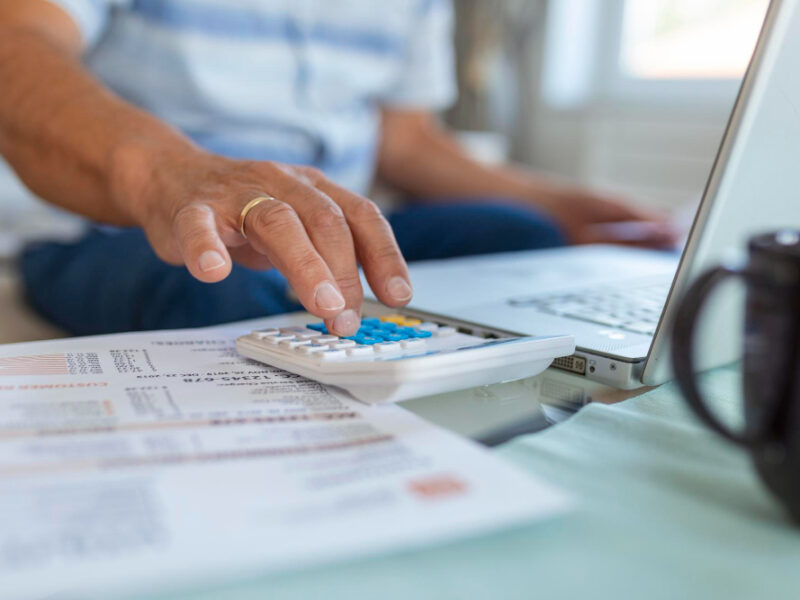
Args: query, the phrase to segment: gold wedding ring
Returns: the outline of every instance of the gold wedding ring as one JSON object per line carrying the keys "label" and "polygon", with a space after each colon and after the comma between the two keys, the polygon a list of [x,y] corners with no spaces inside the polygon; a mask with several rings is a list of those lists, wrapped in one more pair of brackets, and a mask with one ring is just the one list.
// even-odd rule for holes
{"label": "gold wedding ring", "polygon": [[257,197],[247,203],[242,210],[239,219],[239,229],[242,236],[247,240],[247,236],[245,232],[245,221],[249,212],[259,204],[265,201],[272,201],[277,200],[271,196],[260,196],[262,197]]}

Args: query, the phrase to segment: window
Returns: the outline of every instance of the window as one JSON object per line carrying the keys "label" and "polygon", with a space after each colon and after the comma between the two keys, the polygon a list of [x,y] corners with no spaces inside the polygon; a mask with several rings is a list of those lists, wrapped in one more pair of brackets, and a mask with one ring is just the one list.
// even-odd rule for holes
{"label": "window", "polygon": [[764,19],[769,0],[555,0],[549,4],[543,85],[544,99],[553,107],[574,108],[591,104],[617,104],[646,106],[691,104],[717,106],[728,105],[735,96],[742,75],[748,64]]}
{"label": "window", "polygon": [[622,32],[619,55],[619,68],[623,76],[647,80],[684,79],[739,79],[745,71],[760,30],[768,0],[627,0],[624,7]]}

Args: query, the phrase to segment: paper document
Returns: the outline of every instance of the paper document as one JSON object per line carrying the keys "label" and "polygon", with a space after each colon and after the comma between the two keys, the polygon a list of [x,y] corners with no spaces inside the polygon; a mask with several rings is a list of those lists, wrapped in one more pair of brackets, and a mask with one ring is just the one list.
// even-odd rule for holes
{"label": "paper document", "polygon": [[563,511],[566,501],[559,492],[512,468],[477,445],[430,424],[396,405],[368,406],[314,382],[237,356],[233,341],[255,327],[288,322],[282,317],[213,328],[106,336],[0,346],[0,595],[4,600],[50,596],[106,598],[164,587],[195,587],[369,553],[439,541]]}

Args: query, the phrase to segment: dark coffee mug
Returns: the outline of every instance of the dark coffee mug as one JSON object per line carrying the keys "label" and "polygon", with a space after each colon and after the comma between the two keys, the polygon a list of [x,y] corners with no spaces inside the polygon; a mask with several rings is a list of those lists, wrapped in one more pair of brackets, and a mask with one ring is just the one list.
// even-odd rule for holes
{"label": "dark coffee mug", "polygon": [[[727,439],[749,450],[756,469],[764,483],[781,501],[796,522],[800,520],[800,231],[785,230],[752,238],[748,245],[749,254],[747,264],[741,267],[718,266],[702,274],[689,288],[677,312],[672,337],[672,362],[678,385],[689,404],[705,424]],[[741,278],[746,287],[743,365],[744,411],[744,425],[742,431],[733,431],[716,417],[704,401],[695,381],[693,351],[693,337],[700,309],[714,287],[729,277]]]}

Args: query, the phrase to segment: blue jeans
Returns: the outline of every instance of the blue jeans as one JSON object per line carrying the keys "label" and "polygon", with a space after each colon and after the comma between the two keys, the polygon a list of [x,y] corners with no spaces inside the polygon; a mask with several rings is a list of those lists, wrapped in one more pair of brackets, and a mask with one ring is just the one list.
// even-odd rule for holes
{"label": "blue jeans", "polygon": [[[157,258],[139,228],[108,232],[95,229],[76,242],[66,244],[50,242],[31,245],[21,255],[20,268],[28,301],[40,314],[72,334],[87,335],[125,331],[196,327],[283,313],[301,308],[287,296],[287,281],[278,271],[255,271],[236,265],[228,278],[216,284],[205,284],[194,279],[185,268],[167,265]],[[403,254],[409,261],[561,246],[565,239],[551,221],[532,209],[494,202],[478,204],[414,205],[388,216]]]}

